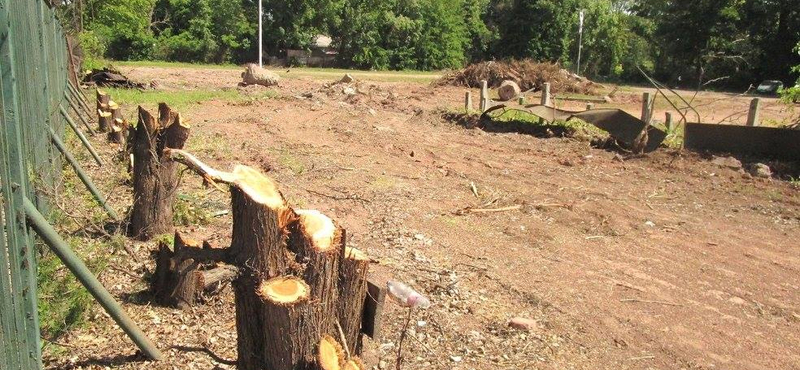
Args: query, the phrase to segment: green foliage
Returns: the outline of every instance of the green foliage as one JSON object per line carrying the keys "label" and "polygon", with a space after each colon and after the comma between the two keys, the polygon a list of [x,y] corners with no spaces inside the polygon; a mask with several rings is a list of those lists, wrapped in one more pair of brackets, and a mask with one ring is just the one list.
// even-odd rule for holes
{"label": "green foliage", "polygon": [[[783,89],[780,93],[781,97],[784,102],[789,103],[800,102],[800,76],[799,76],[794,86],[787,88]],[[800,63],[792,68],[792,72],[796,74],[800,75]],[[799,41],[794,50],[796,53],[800,54],[800,43]]]}
{"label": "green foliage", "polygon": [[481,38],[485,32],[479,28],[468,30],[465,20],[466,1],[421,0],[413,1],[349,0],[344,6],[342,19],[348,20],[341,24],[338,30],[340,58],[344,61],[351,61],[355,67],[375,69],[408,69],[429,70],[461,67],[466,61],[467,48],[472,42],[469,31]]}
{"label": "green foliage", "polygon": [[[582,43],[581,73],[589,77],[632,81],[641,80],[639,67],[670,85],[696,87],[715,79],[715,86],[746,87],[766,79],[778,79],[789,87],[797,77],[791,68],[800,63],[800,54],[791,51],[800,39],[800,9],[793,0],[295,0],[264,0],[264,48],[267,55],[284,56],[288,49],[311,49],[312,40],[319,34],[330,35],[342,66],[369,69],[405,69],[428,70],[458,68],[468,62],[487,59],[530,58],[541,61],[555,61],[574,71],[578,52],[578,12],[585,11],[585,23]],[[91,65],[102,56],[119,60],[142,59],[212,63],[240,63],[254,61],[256,55],[258,12],[256,0],[85,0],[80,20],[83,32],[80,37]],[[74,10],[61,13],[74,17],[78,13]]]}

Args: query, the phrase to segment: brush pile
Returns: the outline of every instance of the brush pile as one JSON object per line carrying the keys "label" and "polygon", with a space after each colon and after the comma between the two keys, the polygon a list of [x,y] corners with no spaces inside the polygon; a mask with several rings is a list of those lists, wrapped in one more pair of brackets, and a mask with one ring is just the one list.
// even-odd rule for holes
{"label": "brush pile", "polygon": [[493,61],[483,62],[470,65],[461,70],[448,73],[435,83],[440,86],[444,85],[465,86],[473,88],[480,88],[481,80],[486,80],[490,88],[498,88],[504,80],[510,80],[516,82],[523,91],[534,90],[540,90],[543,83],[547,82],[551,83],[551,93],[568,93],[591,94],[595,93],[599,85],[583,77],[579,76],[561,68],[557,63],[541,63],[526,59],[527,60]]}

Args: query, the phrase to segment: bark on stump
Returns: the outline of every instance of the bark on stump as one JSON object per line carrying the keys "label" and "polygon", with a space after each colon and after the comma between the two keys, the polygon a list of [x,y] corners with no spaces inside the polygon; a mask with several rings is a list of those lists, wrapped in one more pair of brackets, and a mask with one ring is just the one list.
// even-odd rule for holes
{"label": "bark on stump", "polygon": [[108,110],[112,115],[112,122],[118,120],[124,120],[121,109],[117,103],[111,100],[108,104]]}
{"label": "bark on stump", "polygon": [[182,149],[188,137],[190,128],[181,122],[180,115],[174,114],[162,103],[165,108],[161,110],[174,119],[160,119],[159,123],[147,110],[139,106],[139,122],[131,145],[133,158],[132,174],[134,198],[130,219],[130,235],[140,240],[148,240],[157,235],[172,232],[173,205],[178,183],[178,177],[175,163],[169,157],[164,155],[165,148]]}
{"label": "bark on stump", "polygon": [[337,308],[337,316],[346,340],[345,346],[353,353],[360,354],[362,349],[362,338],[361,327],[367,290],[367,274],[370,260],[364,253],[354,248],[346,247],[339,275],[339,298]]}
{"label": "bark on stump", "polygon": [[[256,370],[341,369],[351,360],[351,367],[358,365],[358,358],[348,358],[335,349],[339,335],[338,325],[342,276],[362,276],[361,271],[354,273],[343,273],[345,233],[330,219],[317,211],[292,210],[273,181],[258,171],[246,166],[236,166],[232,172],[222,172],[209,167],[190,154],[180,150],[168,150],[168,155],[202,175],[207,182],[220,182],[230,184],[233,222],[232,241],[228,253],[228,261],[240,269],[239,277],[233,282],[236,305],[238,364],[239,370]],[[365,295],[358,297],[356,292],[351,298],[363,303]],[[357,336],[344,341],[356,343]]]}
{"label": "bark on stump", "polygon": [[[198,300],[202,298],[204,292],[214,291],[219,285],[233,280],[238,275],[238,269],[229,265],[219,265],[214,262],[225,259],[225,250],[211,248],[207,243],[202,245],[197,241],[185,237],[180,233],[176,231],[174,241],[174,250],[164,243],[160,243],[156,259],[156,268],[151,285],[151,290],[157,302],[163,305],[176,307],[184,309],[195,305]],[[209,268],[203,269],[207,264]]]}
{"label": "bark on stump", "polygon": [[109,131],[112,125],[112,120],[113,120],[111,112],[107,112],[100,109],[98,109],[98,131],[103,132]]}

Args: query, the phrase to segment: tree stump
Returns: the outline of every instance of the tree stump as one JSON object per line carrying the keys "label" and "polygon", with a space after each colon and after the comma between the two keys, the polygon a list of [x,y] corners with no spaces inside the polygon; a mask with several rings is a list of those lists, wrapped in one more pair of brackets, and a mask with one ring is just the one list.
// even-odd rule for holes
{"label": "tree stump", "polygon": [[[128,127],[129,125],[127,121],[123,119],[115,119],[111,125],[108,134],[108,141],[112,143],[119,144],[123,148],[127,147],[126,143],[126,139],[128,134]],[[126,157],[128,155],[123,155]]]}
{"label": "tree stump", "polygon": [[165,243],[160,243],[156,258],[156,269],[151,282],[151,290],[157,302],[163,305],[177,307],[182,309],[194,306],[204,293],[213,290],[223,283],[231,281],[238,275],[238,269],[229,265],[221,265],[214,262],[226,259],[226,251],[212,248],[207,244],[202,245],[197,241],[185,237],[176,230],[173,250]]}
{"label": "tree stump", "polygon": [[[346,366],[353,369],[361,369],[358,358],[343,355],[335,338],[340,337],[339,326],[349,329],[344,335],[346,343],[357,343],[361,333],[352,334],[352,327],[359,328],[361,313],[351,313],[343,316],[355,322],[338,323],[340,310],[354,311],[363,306],[366,294],[365,281],[368,260],[362,255],[358,259],[352,250],[348,261],[345,257],[345,232],[326,216],[315,210],[295,210],[290,207],[274,182],[259,171],[246,166],[236,166],[232,172],[222,172],[209,167],[185,151],[168,149],[167,154],[173,159],[186,165],[211,183],[218,182],[230,184],[233,222],[232,240],[227,259],[232,264],[239,268],[240,274],[233,284],[235,293],[238,359],[238,369],[243,370],[255,370],[340,369]],[[340,285],[354,287],[357,291],[343,294]],[[356,301],[345,304],[342,298]]]}
{"label": "tree stump", "polygon": [[124,120],[121,109],[117,103],[111,100],[108,104],[108,110],[112,115],[112,122],[119,119],[120,120]]}
{"label": "tree stump", "polygon": [[362,347],[362,338],[361,325],[363,317],[365,301],[367,294],[367,276],[370,260],[364,253],[354,248],[346,247],[339,275],[339,299],[337,309],[337,316],[346,340],[345,346],[353,353],[361,353]]}
{"label": "tree stump", "polygon": [[112,125],[112,113],[108,112],[98,109],[98,131],[105,132],[109,131]]}
{"label": "tree stump", "polygon": [[149,112],[140,106],[138,110],[139,122],[131,146],[133,158],[132,175],[134,199],[131,211],[129,234],[140,240],[150,240],[153,236],[173,232],[173,205],[178,183],[178,177],[175,164],[169,157],[164,155],[165,148],[181,149],[189,136],[189,127],[182,123],[179,114],[174,114],[162,103],[168,118],[157,121]]}
{"label": "tree stump", "polygon": [[108,104],[110,101],[110,96],[98,88],[96,91],[96,100],[97,110],[104,111],[108,110],[107,109]]}

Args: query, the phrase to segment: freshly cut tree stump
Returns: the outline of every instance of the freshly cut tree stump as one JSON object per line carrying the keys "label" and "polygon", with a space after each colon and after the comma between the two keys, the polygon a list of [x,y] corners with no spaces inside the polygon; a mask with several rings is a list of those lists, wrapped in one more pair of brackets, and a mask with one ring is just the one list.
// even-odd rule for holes
{"label": "freshly cut tree stump", "polygon": [[342,368],[345,362],[345,355],[340,346],[332,336],[324,335],[320,341],[318,347],[317,361],[320,370],[338,370]]}
{"label": "freshly cut tree stump", "polygon": [[192,306],[202,297],[203,293],[211,291],[223,283],[233,281],[238,274],[238,270],[235,266],[217,264],[216,262],[225,260],[228,250],[211,248],[207,243],[202,245],[197,241],[185,237],[180,233],[176,231],[174,241],[174,252],[164,243],[160,243],[156,259],[156,268],[150,288],[159,304],[185,309]]}
{"label": "freshly cut tree stump", "polygon": [[100,109],[96,112],[98,113],[98,130],[101,132],[106,132],[110,130],[112,126],[112,120],[113,120],[111,112],[107,112]]}
{"label": "freshly cut tree stump", "polygon": [[130,145],[133,157],[132,175],[134,199],[130,217],[130,235],[140,240],[148,240],[157,235],[173,232],[173,205],[177,189],[178,179],[175,162],[163,153],[166,148],[181,149],[188,138],[190,130],[188,126],[182,123],[179,114],[173,115],[174,119],[157,121],[149,112],[140,106],[138,110],[139,122],[135,132],[133,141]]}
{"label": "freshly cut tree stump", "polygon": [[370,260],[364,253],[354,248],[346,247],[339,274],[339,297],[337,307],[337,317],[341,326],[346,342],[344,343],[351,353],[360,354],[362,349],[362,340],[361,325],[363,317],[365,301],[367,294],[367,276]]}
{"label": "freshly cut tree stump", "polygon": [[108,108],[107,108],[110,101],[110,96],[106,93],[99,89],[97,89],[96,92],[96,100],[97,110],[107,111]]}
{"label": "freshly cut tree stump", "polygon": [[312,325],[319,328],[322,333],[337,333],[337,316],[330,314],[336,312],[339,292],[338,287],[340,260],[343,255],[344,243],[343,233],[336,227],[331,219],[316,210],[296,210],[297,218],[288,228],[290,236],[287,247],[295,255],[295,259],[299,266],[301,275],[311,289],[311,297],[315,304],[313,308],[315,312]]}
{"label": "freshly cut tree stump", "polygon": [[113,101],[109,101],[107,111],[111,113],[112,115],[112,122],[118,119],[124,120],[121,109],[117,103]]}
{"label": "freshly cut tree stump", "polygon": [[343,368],[343,370],[365,370],[366,368],[359,358],[355,357],[346,362]]}
{"label": "freshly cut tree stump", "polygon": [[[123,119],[115,119],[111,125],[108,135],[108,141],[112,143],[120,144],[120,146],[124,148],[127,147],[126,142],[126,136],[128,135],[129,123]],[[124,157],[128,157],[125,154]]]}
{"label": "freshly cut tree stump", "polygon": [[[236,166],[232,172],[217,171],[183,150],[165,149],[165,155],[197,172],[210,184],[223,183],[230,185],[233,222],[232,241],[225,260],[239,268],[239,276],[233,283],[235,293],[238,359],[237,363],[240,370],[298,370],[341,369],[350,361],[358,369],[358,359],[345,357],[334,338],[339,336],[339,310],[343,307],[353,310],[364,303],[366,293],[350,292],[342,296],[340,284],[344,281],[358,291],[366,274],[367,258],[350,251],[351,263],[345,259],[345,231],[320,212],[312,210],[292,210],[274,182],[259,171],[246,166]],[[342,323],[342,333],[345,328],[358,330],[361,315],[354,313],[345,316],[357,323]],[[340,304],[343,296],[356,301],[346,305]],[[359,335],[352,335],[344,341],[357,343]]]}

